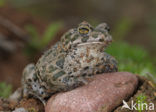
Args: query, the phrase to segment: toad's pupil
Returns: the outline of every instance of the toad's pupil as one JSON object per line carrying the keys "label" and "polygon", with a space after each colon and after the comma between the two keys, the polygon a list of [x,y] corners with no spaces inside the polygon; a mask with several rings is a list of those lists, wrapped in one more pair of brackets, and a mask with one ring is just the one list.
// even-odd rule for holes
{"label": "toad's pupil", "polygon": [[79,33],[83,35],[85,35],[89,33],[89,29],[85,28],[79,28]]}

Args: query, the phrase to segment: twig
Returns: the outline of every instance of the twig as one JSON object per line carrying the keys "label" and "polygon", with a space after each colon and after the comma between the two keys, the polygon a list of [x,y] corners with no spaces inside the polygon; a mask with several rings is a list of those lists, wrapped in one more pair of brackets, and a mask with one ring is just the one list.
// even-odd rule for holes
{"label": "twig", "polygon": [[0,25],[6,28],[11,32],[15,34],[20,40],[25,41],[26,41],[27,43],[28,39],[29,36],[22,30],[16,25],[12,23],[12,22],[7,19],[0,16]]}
{"label": "twig", "polygon": [[1,34],[0,35],[0,50],[5,51],[3,52],[11,53],[15,52],[16,48],[16,45],[13,43],[6,40],[5,41],[5,37]]}
{"label": "twig", "polygon": [[148,75],[150,79],[151,78],[154,82],[155,83],[156,83],[156,79],[153,74],[149,73],[147,73],[147,77]]}

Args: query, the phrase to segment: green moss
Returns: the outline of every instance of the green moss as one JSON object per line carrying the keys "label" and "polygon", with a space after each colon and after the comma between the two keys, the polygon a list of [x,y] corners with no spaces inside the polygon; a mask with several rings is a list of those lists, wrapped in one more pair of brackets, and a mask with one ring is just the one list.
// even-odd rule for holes
{"label": "green moss", "polygon": [[[137,103],[137,111],[140,112],[141,112],[146,109],[146,106],[141,104],[143,104],[143,103],[147,104],[146,99],[148,98],[143,94],[141,94],[137,96],[136,105]],[[138,107],[138,105],[139,105],[139,106]]]}
{"label": "green moss", "polygon": [[7,98],[8,98],[12,91],[12,86],[7,84],[4,82],[0,82],[0,97]]}
{"label": "green moss", "polygon": [[133,45],[131,45],[125,42],[121,41],[116,41],[118,42],[115,42],[107,48],[106,52],[114,56],[118,61],[119,71],[128,71],[136,74],[145,75],[148,73],[150,73],[156,76],[155,71],[156,73],[155,66],[152,62],[153,62],[148,54],[148,52],[144,49],[139,46]]}

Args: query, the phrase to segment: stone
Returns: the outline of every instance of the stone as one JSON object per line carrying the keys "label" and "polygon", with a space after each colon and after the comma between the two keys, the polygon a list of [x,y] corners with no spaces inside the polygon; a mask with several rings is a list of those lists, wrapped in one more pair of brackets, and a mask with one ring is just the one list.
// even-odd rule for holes
{"label": "stone", "polygon": [[138,79],[136,75],[126,72],[116,72],[114,73],[106,73],[94,76],[92,82],[91,80],[88,84],[75,89],[67,92],[59,93],[51,97],[48,102],[45,108],[45,112],[110,112],[112,111],[119,106],[122,102],[124,100],[132,96],[134,92],[137,87],[138,83]]}

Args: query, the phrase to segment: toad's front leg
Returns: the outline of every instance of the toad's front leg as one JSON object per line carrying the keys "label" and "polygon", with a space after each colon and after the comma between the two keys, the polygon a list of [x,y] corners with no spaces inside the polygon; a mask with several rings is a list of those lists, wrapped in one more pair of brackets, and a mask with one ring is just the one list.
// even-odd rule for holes
{"label": "toad's front leg", "polygon": [[117,64],[118,64],[115,58],[112,56],[104,52],[103,55],[103,57],[101,59],[102,63],[98,65],[99,71],[99,72],[104,73],[113,72],[117,72],[118,70]]}
{"label": "toad's front leg", "polygon": [[54,85],[52,86],[51,87],[52,90],[50,91],[55,91],[57,92],[62,91],[66,91],[71,90],[82,85],[87,84],[87,80],[85,78],[78,75],[72,75],[65,72],[61,69],[59,70],[61,71],[59,71],[54,74],[53,75],[50,79],[54,79],[50,82],[53,82],[49,85]]}

